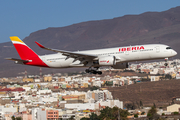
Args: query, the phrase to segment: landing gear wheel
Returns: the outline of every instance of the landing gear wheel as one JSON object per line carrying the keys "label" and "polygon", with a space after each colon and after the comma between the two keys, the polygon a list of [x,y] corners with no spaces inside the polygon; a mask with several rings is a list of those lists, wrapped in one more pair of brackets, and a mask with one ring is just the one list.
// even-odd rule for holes
{"label": "landing gear wheel", "polygon": [[97,71],[97,72],[100,76],[102,73],[101,71]]}
{"label": "landing gear wheel", "polygon": [[164,64],[167,68],[168,64],[168,58],[165,58],[165,64]]}
{"label": "landing gear wheel", "polygon": [[168,65],[168,63],[163,64],[167,67]]}
{"label": "landing gear wheel", "polygon": [[90,69],[86,69],[85,72],[88,73],[93,74],[97,74],[101,75],[103,73],[100,71]]}
{"label": "landing gear wheel", "polygon": [[97,74],[97,71],[95,70],[91,70],[91,72],[89,73],[96,74]]}
{"label": "landing gear wheel", "polygon": [[86,73],[90,73],[90,70],[88,69],[85,70]]}

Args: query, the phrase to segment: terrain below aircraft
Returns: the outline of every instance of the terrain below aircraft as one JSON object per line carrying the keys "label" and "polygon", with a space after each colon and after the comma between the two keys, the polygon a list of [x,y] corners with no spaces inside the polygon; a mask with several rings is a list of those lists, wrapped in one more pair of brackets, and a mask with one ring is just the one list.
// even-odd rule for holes
{"label": "terrain below aircraft", "polygon": [[10,37],[10,38],[18,53],[21,59],[10,58],[6,58],[6,59],[15,61],[15,63],[20,64],[36,66],[52,68],[61,68],[82,67],[89,67],[85,71],[88,73],[98,74],[102,74],[102,72],[98,71],[99,67],[106,66],[110,66],[115,69],[123,69],[128,68],[128,62],[147,60],[162,59],[172,57],[174,56],[178,53],[175,51],[170,47],[166,45],[160,44],[155,44],[139,45],[131,46],[119,47],[103,49],[90,50],[73,52],[48,48],[44,46],[37,42],[35,42],[38,46],[44,49],[52,51],[57,52],[56,54],[42,55],[38,55],[16,36],[15,36]]}

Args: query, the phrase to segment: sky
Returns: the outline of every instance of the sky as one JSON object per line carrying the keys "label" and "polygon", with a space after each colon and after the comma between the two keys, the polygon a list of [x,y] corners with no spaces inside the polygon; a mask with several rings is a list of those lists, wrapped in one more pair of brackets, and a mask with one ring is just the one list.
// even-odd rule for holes
{"label": "sky", "polygon": [[111,19],[117,17],[121,17],[125,15],[137,15],[146,12],[158,12],[165,11],[171,8],[175,7],[180,6],[180,0],[0,0],[0,43],[6,42],[10,42],[9,36],[17,36],[22,39],[29,36],[33,32],[51,27],[62,27],[82,22],[96,20]]}

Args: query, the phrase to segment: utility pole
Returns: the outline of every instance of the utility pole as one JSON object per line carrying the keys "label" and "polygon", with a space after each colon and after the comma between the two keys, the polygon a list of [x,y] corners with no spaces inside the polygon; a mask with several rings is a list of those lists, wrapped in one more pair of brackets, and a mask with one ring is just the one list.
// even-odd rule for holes
{"label": "utility pole", "polygon": [[43,82],[42,71],[41,66],[39,70],[40,70],[40,81]]}

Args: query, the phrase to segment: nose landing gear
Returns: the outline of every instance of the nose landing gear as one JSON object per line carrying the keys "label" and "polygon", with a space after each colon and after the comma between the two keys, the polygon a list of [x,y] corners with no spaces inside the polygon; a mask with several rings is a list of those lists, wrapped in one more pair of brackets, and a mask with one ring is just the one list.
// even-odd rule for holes
{"label": "nose landing gear", "polygon": [[168,64],[168,58],[165,58],[165,64],[164,64],[167,68]]}

